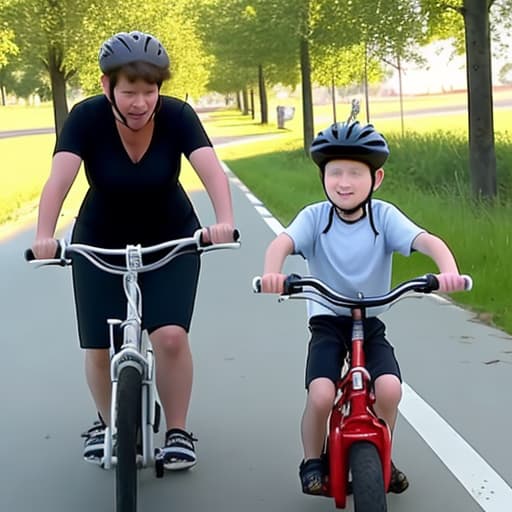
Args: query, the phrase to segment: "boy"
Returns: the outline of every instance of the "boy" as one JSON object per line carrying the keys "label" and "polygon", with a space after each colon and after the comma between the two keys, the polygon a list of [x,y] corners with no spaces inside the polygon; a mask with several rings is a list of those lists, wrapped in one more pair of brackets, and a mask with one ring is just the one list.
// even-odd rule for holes
{"label": "boy", "polygon": [[[335,123],[318,134],[310,148],[311,157],[318,167],[327,200],[305,207],[285,230],[267,247],[261,291],[269,293],[282,293],[285,276],[281,270],[287,255],[300,254],[307,260],[310,274],[326,282],[328,286],[348,296],[356,296],[359,291],[367,296],[384,294],[390,290],[392,258],[394,251],[408,256],[413,250],[429,255],[441,271],[437,276],[441,292],[463,291],[465,284],[452,253],[442,240],[417,226],[392,204],[372,199],[372,193],[381,185],[384,175],[383,166],[389,154],[387,142],[370,124],[363,126],[358,122]],[[300,465],[299,474],[303,492],[309,494],[322,494],[323,467],[321,455],[325,440],[327,420],[333,404],[336,382],[351,339],[351,314],[341,309],[338,314],[314,302],[308,301],[310,338],[305,379],[307,399],[301,427],[304,458]],[[392,347],[385,337],[385,326],[377,317],[383,308],[370,308],[365,319],[365,353],[376,396],[375,410],[393,431],[401,397],[401,378],[399,366]],[[392,474],[389,492],[404,492],[409,485],[405,475],[392,464]]]}

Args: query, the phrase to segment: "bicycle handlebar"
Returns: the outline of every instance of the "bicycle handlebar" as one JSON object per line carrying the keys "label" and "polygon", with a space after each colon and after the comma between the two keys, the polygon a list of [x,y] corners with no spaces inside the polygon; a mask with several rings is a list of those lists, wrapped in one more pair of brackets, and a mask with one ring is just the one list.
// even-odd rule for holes
{"label": "bicycle handlebar", "polygon": [[[401,283],[387,293],[382,295],[367,297],[362,296],[358,297],[348,297],[333,290],[320,280],[309,276],[305,277],[295,274],[289,274],[284,283],[284,290],[281,296],[287,296],[298,295],[309,292],[304,287],[313,288],[317,294],[336,306],[351,308],[364,307],[364,308],[381,306],[392,303],[406,293],[412,291],[422,293],[431,293],[439,288],[439,283],[437,278],[434,274],[430,274],[405,281]],[[253,279],[253,291],[256,293],[261,293],[261,277],[258,276]],[[465,290],[468,291],[472,289],[472,278],[468,275],[462,275],[466,283]],[[308,298],[306,295],[300,298]],[[309,293],[313,293],[310,289]]]}
{"label": "bicycle handlebar", "polygon": [[104,260],[101,256],[126,256],[131,249],[139,250],[141,255],[148,254],[161,250],[170,249],[168,253],[157,261],[149,264],[140,264],[136,269],[138,273],[157,269],[164,265],[177,256],[191,252],[195,252],[199,254],[213,250],[229,248],[234,249],[240,247],[240,234],[238,230],[233,231],[233,242],[219,243],[204,242],[202,238],[202,229],[198,229],[189,237],[169,241],[150,246],[130,245],[120,249],[109,249],[83,244],[68,243],[64,240],[58,240],[59,247],[55,258],[47,259],[36,259],[32,249],[26,249],[24,255],[26,261],[34,263],[37,267],[52,265],[66,266],[71,264],[70,254],[80,254],[99,268],[107,272],[117,274],[123,274],[129,270],[127,266],[114,265]]}

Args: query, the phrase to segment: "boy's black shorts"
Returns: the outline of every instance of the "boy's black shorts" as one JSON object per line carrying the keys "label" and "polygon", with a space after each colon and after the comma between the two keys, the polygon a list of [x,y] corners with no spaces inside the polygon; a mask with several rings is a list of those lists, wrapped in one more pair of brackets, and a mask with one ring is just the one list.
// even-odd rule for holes
{"label": "boy's black shorts", "polygon": [[[352,325],[352,318],[345,316],[319,315],[311,318],[309,322],[309,328],[311,333],[306,366],[305,385],[307,390],[312,380],[321,377],[327,378],[335,382],[339,379],[344,360],[351,345]],[[393,348],[385,336],[385,325],[381,320],[375,317],[364,319],[364,326],[365,338],[364,349],[366,361],[366,366],[374,382],[380,375],[391,374],[397,376],[402,381],[399,365],[395,357]]]}

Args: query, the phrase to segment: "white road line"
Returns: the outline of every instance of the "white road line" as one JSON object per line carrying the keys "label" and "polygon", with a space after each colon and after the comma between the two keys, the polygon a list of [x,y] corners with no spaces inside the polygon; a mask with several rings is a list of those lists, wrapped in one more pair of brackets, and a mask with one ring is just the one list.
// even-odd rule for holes
{"label": "white road line", "polygon": [[[511,510],[512,498],[512,489],[501,477],[448,423],[408,385],[404,381],[403,386],[403,397],[399,407],[400,413],[430,447],[443,463],[485,512],[505,512]],[[263,205],[231,171],[224,163],[224,167],[232,183],[240,187],[250,202],[262,216],[263,219],[276,235],[282,232],[284,228],[278,220],[273,217]],[[447,299],[434,294],[428,297],[443,303],[450,303]]]}
{"label": "white road line", "polygon": [[466,441],[428,404],[411,388],[404,381],[403,386],[403,397],[399,408],[401,413],[405,418],[437,455],[485,512],[506,512],[512,508],[512,489]]}

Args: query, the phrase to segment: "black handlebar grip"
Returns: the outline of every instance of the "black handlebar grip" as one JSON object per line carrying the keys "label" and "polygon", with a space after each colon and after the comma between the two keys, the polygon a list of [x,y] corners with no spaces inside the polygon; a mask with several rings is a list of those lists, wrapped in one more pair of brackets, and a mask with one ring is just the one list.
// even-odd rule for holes
{"label": "black handlebar grip", "polygon": [[439,282],[437,278],[434,274],[428,274],[425,276],[427,280],[427,284],[428,288],[432,291],[438,290],[439,288]]}
{"label": "black handlebar grip", "polygon": [[253,280],[253,291],[256,293],[261,293],[262,289],[261,284],[261,277],[255,277]]}
{"label": "black handlebar grip", "polygon": [[283,284],[283,295],[291,295],[295,293],[300,293],[303,291],[303,287],[300,285],[295,285],[295,281],[301,279],[301,276],[297,274],[288,275]]}
{"label": "black handlebar grip", "polygon": [[[201,231],[200,240],[200,246],[205,247],[213,245],[214,244],[210,241],[211,242],[205,242],[203,238],[203,234]],[[240,237],[240,232],[237,230],[239,229],[234,229],[232,235],[234,243],[238,241]]]}
{"label": "black handlebar grip", "polygon": [[24,257],[25,261],[32,261],[36,259],[32,249],[26,249],[24,253]]}
{"label": "black handlebar grip", "polygon": [[[36,257],[31,248],[29,248],[25,250],[24,255],[24,260],[28,262],[36,260]],[[61,256],[61,247],[59,243],[58,245],[55,254],[52,259],[62,259]],[[62,260],[61,264],[64,265],[64,260]]]}

